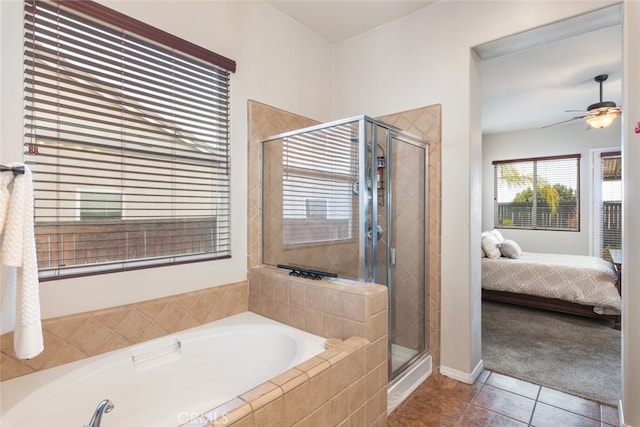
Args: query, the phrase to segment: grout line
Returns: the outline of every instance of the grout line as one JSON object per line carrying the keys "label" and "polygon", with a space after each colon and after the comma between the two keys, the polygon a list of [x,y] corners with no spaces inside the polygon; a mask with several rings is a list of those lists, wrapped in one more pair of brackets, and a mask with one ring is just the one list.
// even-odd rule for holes
{"label": "grout line", "polygon": [[537,405],[539,401],[538,400],[542,390],[542,386],[539,386],[538,392],[534,401],[534,405],[532,409],[531,415],[528,424],[530,426],[532,426],[533,418]]}

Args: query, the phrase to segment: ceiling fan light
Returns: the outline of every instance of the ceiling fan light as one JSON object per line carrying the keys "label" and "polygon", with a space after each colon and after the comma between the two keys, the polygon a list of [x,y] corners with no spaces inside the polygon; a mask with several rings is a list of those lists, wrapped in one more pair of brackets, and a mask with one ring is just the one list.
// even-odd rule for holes
{"label": "ceiling fan light", "polygon": [[601,129],[607,127],[612,124],[618,114],[612,113],[607,113],[605,114],[598,114],[590,117],[586,119],[587,123],[592,127]]}

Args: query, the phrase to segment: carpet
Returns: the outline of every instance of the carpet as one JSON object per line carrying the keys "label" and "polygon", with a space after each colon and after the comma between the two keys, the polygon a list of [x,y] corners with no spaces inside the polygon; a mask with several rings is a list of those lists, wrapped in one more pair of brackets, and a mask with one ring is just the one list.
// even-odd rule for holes
{"label": "carpet", "polygon": [[499,303],[482,301],[482,353],[485,369],[511,376],[523,380],[606,404],[617,406],[621,395],[621,349],[620,332],[611,327],[611,322]]}

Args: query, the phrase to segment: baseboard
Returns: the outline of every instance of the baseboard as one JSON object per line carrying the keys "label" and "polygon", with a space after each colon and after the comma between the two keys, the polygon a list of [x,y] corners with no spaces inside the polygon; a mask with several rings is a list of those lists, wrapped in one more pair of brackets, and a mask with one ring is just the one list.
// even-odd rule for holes
{"label": "baseboard", "polygon": [[442,365],[439,369],[441,374],[456,380],[469,384],[473,384],[478,377],[482,372],[484,368],[483,365],[483,360],[481,359],[471,373],[467,373],[451,368]]}
{"label": "baseboard", "polygon": [[619,422],[619,426],[625,426],[624,419],[623,408],[623,404],[622,400],[619,400],[618,405],[618,412]]}

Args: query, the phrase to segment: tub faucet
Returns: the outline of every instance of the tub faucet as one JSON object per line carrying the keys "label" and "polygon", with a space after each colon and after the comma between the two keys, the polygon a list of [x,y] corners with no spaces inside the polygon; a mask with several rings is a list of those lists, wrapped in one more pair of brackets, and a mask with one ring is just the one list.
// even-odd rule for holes
{"label": "tub faucet", "polygon": [[114,404],[109,399],[105,399],[99,403],[89,423],[83,427],[100,427],[101,419],[103,413],[107,413],[114,409]]}

